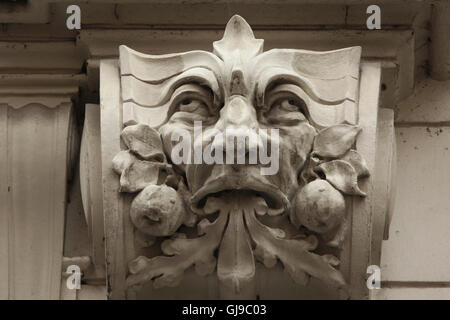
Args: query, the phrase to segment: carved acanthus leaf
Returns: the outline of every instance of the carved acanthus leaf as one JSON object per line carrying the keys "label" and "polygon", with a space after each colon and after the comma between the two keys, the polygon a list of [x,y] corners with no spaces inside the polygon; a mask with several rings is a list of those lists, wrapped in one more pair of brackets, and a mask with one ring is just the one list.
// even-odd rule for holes
{"label": "carved acanthus leaf", "polygon": [[137,124],[126,127],[122,132],[120,136],[130,151],[145,160],[151,160],[159,162],[166,162],[166,159],[163,150],[162,144],[159,133],[154,129],[146,125],[142,124]]}
{"label": "carved acanthus leaf", "polygon": [[113,158],[113,169],[120,177],[120,192],[127,192],[132,193],[140,191],[149,185],[153,185],[165,183],[169,180],[175,187],[178,183],[172,165],[167,163],[159,133],[154,129],[144,124],[137,124],[125,127],[121,134],[121,137],[128,150],[121,151]]}
{"label": "carved acanthus leaf", "polygon": [[162,181],[163,182],[166,176],[172,171],[172,166],[166,163],[152,162],[138,159],[137,157],[128,150],[117,153],[113,160],[113,168],[116,173],[120,175],[120,191],[132,193],[137,192],[143,189],[148,185],[157,184]]}
{"label": "carved acanthus leaf", "polygon": [[359,189],[358,184],[358,176],[356,171],[352,165],[348,162],[341,160],[332,160],[332,161],[323,163],[319,165],[320,170],[322,170],[325,175],[327,180],[336,188],[342,192],[349,195],[353,195],[366,196],[364,192]]}
{"label": "carved acanthus leaf", "polygon": [[364,159],[356,150],[350,150],[340,159],[347,162],[352,165],[352,166],[355,170],[358,177],[358,178],[362,178],[370,176],[370,173],[365,160]]}
{"label": "carved acanthus leaf", "polygon": [[127,285],[132,286],[142,284],[155,278],[154,283],[154,287],[172,286],[176,286],[181,279],[185,270],[194,264],[197,272],[201,275],[211,274],[214,270],[216,265],[216,259],[214,256],[214,252],[219,246],[228,217],[228,212],[222,213],[215,222],[211,223],[205,218],[198,225],[198,232],[200,237],[192,239],[187,239],[182,236],[175,236],[170,239],[163,242],[162,249],[164,253],[172,256],[158,256],[151,259],[141,256],[130,262],[129,267],[130,275],[127,279]]}
{"label": "carved acanthus leaf", "polygon": [[342,156],[351,148],[355,141],[357,136],[361,130],[359,127],[351,125],[343,124],[339,124],[322,129],[316,137],[314,143],[313,152],[313,156],[317,155],[324,158],[338,158]]}
{"label": "carved acanthus leaf", "polygon": [[351,149],[355,142],[357,135],[361,132],[361,128],[352,125],[344,124],[339,124],[321,130],[315,138],[312,152],[301,175],[302,181],[305,184],[313,180],[320,178],[320,174],[337,189],[345,194],[363,196],[367,195],[358,187],[358,180],[370,175],[365,161],[356,150]]}
{"label": "carved acanthus leaf", "polygon": [[297,282],[304,284],[307,279],[306,274],[320,279],[326,283],[339,288],[345,286],[345,281],[342,275],[334,266],[338,265],[338,258],[331,259],[310,252],[316,248],[317,244],[317,240],[313,235],[305,240],[289,239],[285,239],[260,222],[256,217],[254,211],[245,209],[245,220],[251,237],[257,246],[257,257],[262,258],[262,260],[268,268],[273,264],[274,257],[279,258],[283,264],[286,270],[293,278]]}
{"label": "carved acanthus leaf", "polygon": [[[224,285],[234,292],[239,293],[245,285],[253,280],[255,273],[255,267],[254,256],[268,267],[273,267],[279,258],[286,270],[298,284],[306,284],[309,276],[319,278],[328,284],[338,288],[345,287],[345,281],[342,275],[335,267],[339,264],[339,260],[331,255],[320,255],[310,252],[316,249],[319,240],[314,236],[310,236],[304,239],[286,239],[284,231],[266,226],[256,218],[255,207],[261,200],[250,194],[231,194],[228,198],[215,199],[208,204],[210,211],[219,211],[218,218],[212,223],[205,219],[199,223],[199,237],[193,239],[177,236],[163,242],[162,249],[165,254],[171,256],[161,256],[150,259],[143,257],[139,257],[130,263],[129,268],[131,274],[127,281],[130,286],[137,285],[155,278],[154,287],[177,285],[185,270],[194,264],[198,274],[206,275],[214,271],[216,263],[214,252],[220,245],[217,264],[217,271],[219,279]],[[256,244],[256,249],[252,249],[250,239]],[[212,210],[213,205],[217,205],[216,209]]]}

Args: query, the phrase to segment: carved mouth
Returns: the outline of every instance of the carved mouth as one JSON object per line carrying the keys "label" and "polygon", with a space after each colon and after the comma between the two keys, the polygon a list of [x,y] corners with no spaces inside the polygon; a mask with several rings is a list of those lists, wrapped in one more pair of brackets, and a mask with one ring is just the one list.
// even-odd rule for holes
{"label": "carved mouth", "polygon": [[273,214],[281,213],[288,209],[289,205],[288,198],[281,192],[279,188],[274,185],[258,179],[252,176],[245,176],[247,177],[238,176],[222,175],[200,188],[191,198],[191,208],[194,212],[203,213],[203,208],[209,196],[219,197],[225,193],[242,191],[244,193],[250,193],[262,197]]}

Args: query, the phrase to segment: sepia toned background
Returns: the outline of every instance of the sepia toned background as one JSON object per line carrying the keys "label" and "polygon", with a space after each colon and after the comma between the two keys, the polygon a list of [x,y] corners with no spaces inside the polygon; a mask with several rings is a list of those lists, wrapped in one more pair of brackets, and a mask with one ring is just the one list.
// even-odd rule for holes
{"label": "sepia toned background", "polygon": [[[71,262],[62,258],[89,256],[100,266],[105,263],[101,239],[94,240],[99,223],[91,213],[99,209],[82,202],[79,161],[82,130],[91,104],[99,104],[99,65],[101,59],[117,58],[119,45],[125,44],[141,52],[159,54],[199,49],[212,50],[212,42],[221,38],[225,24],[234,13],[243,16],[252,27],[257,38],[265,39],[265,48],[293,48],[315,50],[328,50],[351,46],[361,46],[363,59],[370,61],[380,61],[382,65],[380,107],[393,110],[397,153],[397,169],[394,176],[395,191],[389,190],[393,207],[388,239],[382,240],[380,261],[382,289],[370,291],[370,299],[450,299],[450,5],[447,1],[385,0],[376,1],[381,9],[381,30],[368,30],[366,8],[372,1],[342,0],[248,0],[240,1],[204,0],[182,1],[99,0],[95,1],[18,0],[0,2],[0,299],[103,299],[107,297],[104,269],[87,264],[82,290],[66,290],[59,266]],[[75,3],[81,8],[81,30],[68,30],[66,7]],[[288,299],[283,293],[296,288],[278,287],[269,298]],[[324,292],[311,292],[303,298],[327,298]],[[85,154],[95,157],[99,152],[93,142]],[[102,197],[89,188],[89,198]],[[188,276],[185,281],[196,282]],[[278,282],[268,276],[267,281]]]}

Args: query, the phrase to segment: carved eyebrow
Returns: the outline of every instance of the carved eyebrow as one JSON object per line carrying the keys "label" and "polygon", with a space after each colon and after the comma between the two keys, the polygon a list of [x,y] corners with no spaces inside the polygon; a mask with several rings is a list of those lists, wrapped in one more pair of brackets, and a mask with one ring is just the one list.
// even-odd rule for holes
{"label": "carved eyebrow", "polygon": [[297,97],[302,100],[305,104],[305,108],[307,109],[309,104],[311,103],[311,99],[310,98],[302,88],[296,85],[290,84],[280,84],[273,88],[270,92],[270,96],[264,101],[269,105],[270,105],[279,99],[287,94],[290,94]]}
{"label": "carved eyebrow", "polygon": [[144,54],[122,45],[119,47],[120,57],[120,71],[122,76],[127,75],[131,75],[138,79],[148,83],[157,84],[163,82],[192,68],[201,68],[208,69],[217,75],[220,74],[221,66],[223,63],[219,58],[210,52],[197,50],[180,53],[157,55]]}
{"label": "carved eyebrow", "polygon": [[267,102],[269,104],[287,93],[294,95],[304,101],[303,111],[308,120],[312,124],[318,129],[324,128],[336,123],[344,122],[346,118],[345,114],[354,109],[350,106],[354,103],[347,99],[337,104],[322,104],[311,99],[301,87],[291,84],[282,84],[277,86],[272,90]]}
{"label": "carved eyebrow", "polygon": [[[263,106],[267,89],[271,88],[275,85],[286,84],[293,84],[303,89],[309,97],[311,99],[321,104],[332,105],[340,104],[347,99],[346,95],[347,91],[343,92],[338,91],[342,88],[340,80],[323,80],[327,82],[322,85],[331,86],[325,97],[323,91],[320,95],[315,85],[315,84],[306,77],[280,67],[269,67],[262,70],[258,75],[255,90],[256,101],[259,106]],[[316,78],[314,82],[318,82]],[[335,89],[335,85],[339,86]],[[340,81],[337,84],[336,81]]]}
{"label": "carved eyebrow", "polygon": [[321,52],[295,49],[273,49],[265,52],[257,56],[253,62],[254,74],[258,74],[255,80],[259,81],[256,96],[258,103],[263,103],[264,99],[264,94],[267,87],[272,85],[272,82],[296,84],[304,89],[312,100],[325,105],[329,105],[341,103],[346,100],[349,101],[356,101],[357,90],[359,74],[359,64],[361,53],[361,47],[351,47],[342,49]]}
{"label": "carved eyebrow", "polygon": [[224,91],[223,85],[221,79],[222,62],[218,57],[211,53],[206,51],[191,51],[180,53],[161,55],[152,55],[140,53],[125,46],[120,46],[120,66],[122,90],[122,95],[124,102],[132,102],[143,107],[157,107],[167,103],[176,88],[187,83],[195,83],[210,88],[214,95],[214,103],[219,105],[223,99]]}
{"label": "carved eyebrow", "polygon": [[138,79],[131,75],[125,75],[121,77],[123,102],[133,102],[143,107],[157,107],[167,103],[176,89],[182,85],[190,83],[195,83],[201,86],[206,86],[212,90],[214,97],[214,104],[219,105],[222,100],[222,90],[216,77],[210,70],[202,68],[192,68],[182,73],[159,84],[149,83]]}

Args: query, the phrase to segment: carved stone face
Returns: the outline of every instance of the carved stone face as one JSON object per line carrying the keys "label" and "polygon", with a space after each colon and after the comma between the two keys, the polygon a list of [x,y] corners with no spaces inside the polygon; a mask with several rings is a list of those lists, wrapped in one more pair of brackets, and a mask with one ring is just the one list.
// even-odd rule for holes
{"label": "carved stone face", "polygon": [[[211,164],[199,163],[191,163],[179,165],[186,175],[188,186],[192,194],[191,203],[193,210],[198,211],[203,206],[205,198],[209,195],[229,190],[251,190],[264,197],[270,208],[277,211],[284,211],[288,206],[288,200],[297,187],[297,177],[311,149],[316,130],[309,123],[304,101],[291,92],[276,93],[279,87],[275,83],[272,88],[265,93],[265,104],[261,106],[257,105],[254,90],[260,81],[251,77],[257,74],[250,69],[250,84],[246,83],[244,78],[234,78],[244,86],[254,85],[252,88],[238,91],[224,84],[226,95],[218,107],[214,107],[212,94],[206,90],[199,87],[195,97],[189,91],[173,109],[169,121],[160,128],[166,154],[170,156],[176,143],[171,137],[181,135],[180,130],[187,130],[191,139],[191,155],[195,152],[194,148],[201,145],[203,151],[222,138],[224,133],[234,133],[235,139],[245,138],[244,134],[249,131],[238,129],[249,129],[257,132],[261,129],[279,129],[279,147],[275,155],[279,159],[272,159],[278,162],[278,170],[272,175],[262,175],[260,167],[264,165],[259,162],[255,164],[249,164],[248,153],[251,148],[257,149],[257,145],[249,143],[242,149],[235,148],[233,155],[237,155],[239,152],[247,154],[244,164],[231,164],[215,163]],[[194,121],[202,121],[203,134],[195,137],[194,132]],[[208,130],[215,133],[213,137],[207,134]],[[269,135],[268,144],[274,143]]]}
{"label": "carved stone face", "polygon": [[[176,235],[180,226],[197,227],[200,237],[187,239],[177,235],[163,242],[161,249],[166,256],[153,258],[139,257],[130,263],[128,283],[134,285],[154,278],[157,286],[176,285],[186,268],[194,264],[198,273],[204,275],[216,271],[224,292],[236,293],[253,281],[256,272],[255,258],[272,268],[280,259],[286,270],[297,283],[305,284],[309,274],[339,288],[346,284],[337,267],[339,259],[329,254],[321,255],[312,252],[318,247],[319,240],[313,233],[318,234],[323,245],[335,248],[342,243],[347,225],[344,195],[366,196],[358,187],[358,180],[369,174],[362,157],[353,148],[360,128],[356,125],[356,96],[358,83],[360,48],[356,47],[324,52],[284,49],[275,49],[263,52],[263,40],[255,39],[249,25],[240,16],[233,16],[228,23],[223,38],[213,44],[213,52],[195,51],[157,56],[141,54],[124,46],[120,48],[121,95],[125,128],[122,133],[122,139],[128,150],[122,150],[113,160],[113,168],[120,176],[120,192],[139,192],[131,204],[130,217],[138,230],[152,237]],[[258,216],[279,216],[277,229],[267,226]],[[216,218],[202,219],[202,214],[217,214]],[[192,210],[185,210],[181,203],[189,205]],[[141,113],[141,107],[147,107],[145,115]],[[310,231],[304,234],[303,226]]]}
{"label": "carved stone face", "polygon": [[[183,130],[189,131],[191,154],[195,153],[194,148],[201,146],[202,151],[218,142],[218,133],[233,132],[237,140],[248,129],[256,133],[261,129],[279,129],[279,147],[276,154],[279,169],[272,175],[261,175],[261,162],[250,164],[248,160],[249,150],[258,146],[247,142],[244,150],[236,147],[235,154],[244,152],[247,156],[244,164],[218,164],[192,163],[182,164],[178,167],[186,174],[188,187],[192,193],[191,206],[196,211],[202,208],[206,196],[229,190],[251,190],[263,196],[271,209],[283,212],[289,205],[289,200],[297,186],[298,175],[311,149],[316,130],[310,123],[305,90],[293,81],[288,81],[285,76],[290,70],[280,74],[280,69],[272,62],[286,57],[277,57],[276,52],[262,54],[262,41],[254,38],[251,29],[243,19],[232,19],[229,24],[222,40],[214,43],[214,51],[218,65],[212,82],[207,78],[177,88],[174,93],[177,97],[169,108],[168,121],[160,129],[166,154],[170,157],[177,141],[173,141],[172,137],[181,135]],[[194,121],[201,121],[203,132],[213,129],[216,136],[206,134],[194,136]],[[274,143],[269,133],[268,146]]]}
{"label": "carved stone face", "polygon": [[[121,59],[123,99],[144,106],[161,109],[152,115],[166,114],[159,128],[166,156],[175,164],[172,153],[180,140],[173,137],[190,136],[189,160],[176,166],[186,177],[187,186],[192,195],[189,206],[195,211],[200,211],[208,195],[229,190],[252,190],[264,197],[271,209],[281,212],[288,208],[294,192],[298,187],[298,176],[311,150],[317,130],[342,119],[343,114],[350,114],[347,103],[353,99],[355,80],[358,70],[354,61],[359,58],[359,49],[351,48],[327,52],[316,52],[300,50],[276,49],[263,52],[263,40],[255,38],[251,29],[245,20],[236,15],[228,22],[223,38],[213,43],[214,52],[197,51],[161,56],[144,55],[121,46]],[[235,150],[234,154],[243,153],[246,160],[241,164],[207,164],[203,161],[193,161],[196,147],[204,150],[215,145],[218,139],[204,132],[213,129],[215,133],[234,132],[237,141],[243,129],[258,133],[268,130],[267,150],[274,142],[270,129],[278,129],[279,137],[276,158],[279,168],[269,175],[261,175],[261,168],[272,164],[261,164],[259,157],[256,164],[248,160],[248,153],[262,142],[257,139],[253,145],[248,140],[244,148]],[[195,121],[201,122],[203,135],[195,135],[194,127]],[[127,59],[130,55],[135,57],[131,60]]]}

